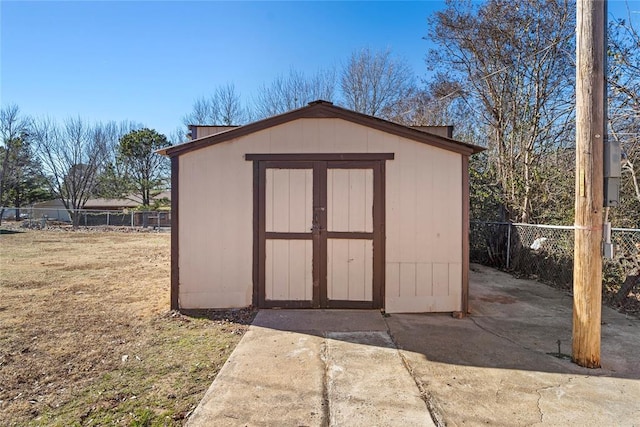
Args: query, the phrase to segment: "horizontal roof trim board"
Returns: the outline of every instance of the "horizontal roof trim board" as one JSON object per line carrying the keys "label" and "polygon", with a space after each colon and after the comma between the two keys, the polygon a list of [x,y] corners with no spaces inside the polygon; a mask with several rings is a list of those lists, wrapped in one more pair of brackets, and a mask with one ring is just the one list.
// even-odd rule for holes
{"label": "horizontal roof trim board", "polygon": [[220,133],[193,140],[156,151],[160,154],[173,157],[237,138],[278,125],[304,118],[337,118],[429,145],[465,155],[469,155],[483,151],[483,147],[465,143],[448,138],[432,134],[382,119],[335,106],[329,102],[320,100],[312,102],[307,106],[242,126]]}
{"label": "horizontal roof trim board", "polygon": [[250,161],[256,160],[279,161],[357,161],[380,160],[394,160],[394,153],[303,153],[297,154],[245,154],[245,160]]}

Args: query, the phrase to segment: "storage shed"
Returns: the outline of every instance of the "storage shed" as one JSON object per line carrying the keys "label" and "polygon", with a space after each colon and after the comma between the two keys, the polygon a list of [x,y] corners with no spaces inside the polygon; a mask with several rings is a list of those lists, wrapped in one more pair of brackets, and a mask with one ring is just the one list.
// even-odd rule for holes
{"label": "storage shed", "polygon": [[225,308],[253,306],[264,308],[379,308],[389,312],[467,312],[468,287],[469,157],[483,148],[338,107],[327,101],[314,101],[308,106],[243,126],[232,128],[158,151],[172,159],[172,243],[171,305],[173,309]]}

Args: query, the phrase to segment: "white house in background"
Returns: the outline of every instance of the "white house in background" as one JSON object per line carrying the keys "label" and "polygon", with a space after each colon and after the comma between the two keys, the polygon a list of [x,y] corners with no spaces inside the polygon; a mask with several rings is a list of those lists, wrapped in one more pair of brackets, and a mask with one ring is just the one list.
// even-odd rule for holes
{"label": "white house in background", "polygon": [[325,101],[316,101],[300,109],[159,150],[172,159],[172,246],[171,307],[177,309],[245,307],[348,308],[377,308],[392,312],[467,312],[468,295],[469,156],[484,149],[451,139],[449,127],[436,128],[438,135],[347,110]]}

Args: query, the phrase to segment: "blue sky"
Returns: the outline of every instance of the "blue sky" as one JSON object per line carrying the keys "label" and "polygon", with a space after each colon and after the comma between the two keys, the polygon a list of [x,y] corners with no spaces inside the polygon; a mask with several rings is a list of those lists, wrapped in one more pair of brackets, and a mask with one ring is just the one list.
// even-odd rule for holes
{"label": "blue sky", "polygon": [[[59,120],[74,115],[93,121],[134,120],[168,135],[181,125],[183,116],[190,112],[194,99],[211,93],[219,85],[233,82],[245,100],[249,101],[261,84],[268,83],[291,68],[310,74],[321,68],[339,67],[354,50],[367,47],[377,50],[389,48],[394,54],[407,60],[418,77],[426,77],[425,57],[430,44],[421,38],[427,33],[427,17],[445,5],[441,1],[403,2],[270,2],[76,1],[4,1],[0,2],[0,104],[15,103],[27,114],[52,117]],[[620,15],[624,2],[611,0],[609,4],[610,14]],[[640,10],[640,0],[629,1],[632,10]]]}

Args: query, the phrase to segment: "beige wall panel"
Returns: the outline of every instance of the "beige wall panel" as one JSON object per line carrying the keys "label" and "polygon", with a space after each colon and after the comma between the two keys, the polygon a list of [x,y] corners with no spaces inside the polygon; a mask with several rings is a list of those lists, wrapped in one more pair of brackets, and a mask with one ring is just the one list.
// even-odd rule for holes
{"label": "beige wall panel", "polygon": [[333,152],[345,152],[349,153],[366,152],[368,151],[367,137],[368,137],[367,128],[350,122],[337,119],[331,119],[335,121],[335,139],[332,148]]}
{"label": "beige wall panel", "polygon": [[460,303],[455,301],[450,297],[417,297],[402,297],[388,298],[386,301],[385,311],[388,313],[412,313],[435,312],[446,312],[459,311],[460,307]]}
{"label": "beige wall panel", "polygon": [[310,152],[341,152],[340,147],[335,147],[336,135],[337,131],[336,128],[336,124],[340,121],[336,119],[320,119],[315,121],[320,126],[318,133],[319,137],[318,141],[320,146],[317,146],[310,150]]}
{"label": "beige wall panel", "polygon": [[416,263],[416,296],[429,296],[433,295],[433,267],[431,263]]}
{"label": "beige wall panel", "polygon": [[350,192],[348,217],[349,219],[349,231],[358,231],[373,232],[373,169],[360,169],[358,170],[349,170],[349,184]]}
{"label": "beige wall panel", "polygon": [[[238,144],[245,149],[243,154],[250,153],[267,153],[271,152],[271,135],[270,130],[266,129],[243,136],[229,141],[229,143]],[[217,151],[218,145],[209,148]],[[226,142],[222,144],[228,144]]]}
{"label": "beige wall panel", "polygon": [[306,153],[317,152],[317,147],[319,147],[323,138],[321,134],[322,130],[327,126],[321,124],[318,120],[310,119],[301,119],[302,131],[302,139],[300,152]]}
{"label": "beige wall panel", "polygon": [[373,244],[371,240],[349,240],[349,300],[368,301],[372,301],[373,281]]}
{"label": "beige wall panel", "polygon": [[292,183],[292,193],[299,194],[299,195],[304,194],[304,200],[302,200],[304,207],[304,213],[301,208],[298,216],[295,224],[296,230],[299,229],[304,232],[308,232],[311,231],[313,218],[313,170],[294,170],[294,179]]}
{"label": "beige wall panel", "polygon": [[373,253],[372,248],[372,241],[356,239],[327,239],[327,295],[330,300],[372,301],[372,277],[373,273],[372,260]]}
{"label": "beige wall panel", "polygon": [[460,301],[460,306],[455,310],[460,310],[461,305],[462,291],[460,284],[462,281],[462,263],[453,263],[449,265],[449,295],[452,299],[452,301]]}
{"label": "beige wall panel", "polygon": [[[461,250],[462,199],[461,162],[460,156],[449,155],[446,162],[433,164],[435,173],[433,198],[441,203],[442,207],[434,208],[432,221],[434,225],[433,240],[436,245],[432,258],[433,262],[449,263],[462,261]],[[457,208],[444,209],[445,206],[449,206]]]}
{"label": "beige wall panel", "polygon": [[267,300],[312,300],[312,240],[266,240],[265,276],[265,290]]}
{"label": "beige wall panel", "polygon": [[434,312],[435,302],[435,297],[396,297],[386,298],[385,313],[411,313]]}
{"label": "beige wall panel", "polygon": [[301,152],[301,147],[304,147],[303,134],[303,124],[301,120],[296,120],[283,125],[273,127],[267,130],[269,132],[271,151],[272,153],[279,152],[285,153],[296,152]]}
{"label": "beige wall panel", "polygon": [[329,169],[327,172],[327,227],[328,231],[348,231],[349,215],[348,216],[349,200],[349,187],[348,170],[334,169]]}
{"label": "beige wall panel", "polygon": [[371,258],[372,252],[365,250],[365,241],[361,240],[347,240],[348,252],[348,258],[346,263],[348,270],[348,300],[357,300],[361,301],[365,300],[366,289],[372,287],[372,282],[366,280],[372,276],[365,271],[366,265],[365,256]]}
{"label": "beige wall panel", "polygon": [[443,297],[435,298],[435,302],[432,311],[437,312],[447,312],[460,311],[461,303],[460,298],[453,295],[446,296],[448,297]]}
{"label": "beige wall panel", "polygon": [[289,241],[290,249],[290,272],[289,299],[294,300],[301,300],[310,301],[313,297],[313,266],[312,262],[313,254],[313,244],[312,240],[293,240]]}
{"label": "beige wall panel", "polygon": [[400,172],[400,180],[398,190],[400,194],[399,205],[401,216],[400,241],[400,258],[401,262],[414,262],[418,259],[416,249],[416,241],[419,237],[416,233],[420,231],[417,227],[417,188],[422,184],[416,181],[416,169],[423,166],[420,162],[422,159],[422,151],[417,148],[424,148],[414,143],[412,144],[400,144],[400,154],[402,165]]}
{"label": "beige wall panel", "polygon": [[416,180],[417,184],[416,195],[416,210],[417,214],[416,223],[416,261],[423,263],[429,263],[433,262],[434,253],[438,251],[435,241],[432,237],[434,232],[433,214],[435,210],[442,209],[449,211],[456,208],[442,203],[434,198],[434,186],[438,184],[438,177],[434,175],[434,171],[433,164],[439,161],[438,156],[430,155],[425,156],[421,155],[419,161],[420,166],[416,168]]}
{"label": "beige wall panel", "polygon": [[287,300],[289,295],[289,248],[288,241],[278,240],[267,240],[265,246],[265,300]]}
{"label": "beige wall panel", "polygon": [[438,263],[432,264],[433,278],[433,295],[438,297],[449,296],[449,268],[448,264]]}
{"label": "beige wall panel", "polygon": [[366,129],[367,135],[367,147],[368,151],[373,153],[378,152],[396,152],[395,147],[403,139],[397,136],[385,133],[374,129],[370,128]]}
{"label": "beige wall panel", "polygon": [[416,263],[400,263],[400,296],[416,296]]}
{"label": "beige wall panel", "polygon": [[348,265],[347,261],[349,256],[348,250],[348,246],[345,241],[333,239],[327,239],[327,297],[331,300],[347,300],[348,296]]}
{"label": "beige wall panel", "polygon": [[[367,129],[353,123],[337,119],[302,119],[297,121],[301,126],[301,146],[292,151],[291,149],[286,152],[367,152]],[[273,147],[277,146],[276,140],[272,137]],[[279,149],[287,149],[291,147],[280,146]]]}
{"label": "beige wall panel", "polygon": [[387,262],[385,266],[385,292],[386,304],[392,299],[397,299],[400,295],[400,264],[396,262]]}
{"label": "beige wall panel", "polygon": [[364,291],[364,296],[363,300],[368,301],[373,301],[373,242],[369,240],[365,240],[362,250],[364,254],[364,284],[365,282]]}
{"label": "beige wall panel", "polygon": [[268,173],[266,177],[268,181],[273,181],[266,183],[270,191],[265,198],[265,209],[271,212],[270,218],[272,224],[271,228],[266,227],[266,231],[274,231],[285,232],[289,231],[290,221],[290,216],[292,209],[290,202],[290,187],[289,170],[271,169]]}
{"label": "beige wall panel", "polygon": [[266,169],[265,198],[265,226],[267,232],[306,232],[310,231],[312,219],[313,190],[312,175],[312,169],[270,169]]}
{"label": "beige wall panel", "polygon": [[415,143],[401,139],[394,161],[387,161],[387,260],[393,262],[460,262],[461,258],[461,174],[461,156],[444,150]]}
{"label": "beige wall panel", "polygon": [[302,127],[302,147],[300,152],[307,153],[336,152],[334,141],[336,140],[335,129],[335,120],[331,119],[301,119]]}
{"label": "beige wall panel", "polygon": [[217,308],[221,309],[232,308],[242,308],[251,304],[251,290],[249,287],[249,293],[239,290],[229,290],[225,292],[214,293],[210,291],[200,292],[192,292],[186,293],[180,292],[180,304],[182,308],[199,309],[206,309]]}
{"label": "beige wall panel", "polygon": [[373,202],[373,169],[328,169],[327,174],[327,219],[329,231],[373,232],[372,210]]}
{"label": "beige wall panel", "polygon": [[[206,149],[180,156],[180,236],[180,293],[179,297],[182,308],[227,307],[240,307],[251,304],[252,276],[251,268],[252,250],[252,193],[246,189],[252,187],[252,163],[244,161],[244,150],[240,145],[227,143],[218,145],[215,150]],[[225,301],[213,304],[200,297],[204,294],[218,295],[214,301]],[[234,205],[234,209],[227,208]]]}
{"label": "beige wall panel", "polygon": [[265,172],[265,231],[273,231],[275,226],[274,221],[274,186],[274,173],[275,169],[266,169]]}

